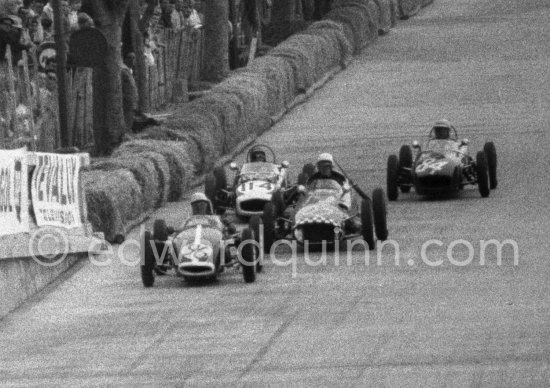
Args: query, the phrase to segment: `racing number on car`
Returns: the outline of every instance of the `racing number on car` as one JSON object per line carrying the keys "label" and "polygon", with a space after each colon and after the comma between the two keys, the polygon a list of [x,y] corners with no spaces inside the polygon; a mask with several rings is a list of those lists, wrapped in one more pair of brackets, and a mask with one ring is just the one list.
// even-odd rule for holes
{"label": "racing number on car", "polygon": [[435,172],[440,170],[447,164],[447,160],[440,160],[433,158],[427,158],[423,160],[421,164],[416,167],[416,172],[422,173],[423,172],[427,170],[431,170],[430,173],[435,173]]}
{"label": "racing number on car", "polygon": [[[257,186],[255,187],[262,188],[263,188],[269,191],[272,189],[272,184],[269,182],[264,182],[260,184],[255,185]],[[252,181],[250,182],[248,182],[249,186],[248,190],[252,191],[254,188],[254,182]],[[246,184],[247,184],[246,182],[241,185],[241,191],[246,191]]]}

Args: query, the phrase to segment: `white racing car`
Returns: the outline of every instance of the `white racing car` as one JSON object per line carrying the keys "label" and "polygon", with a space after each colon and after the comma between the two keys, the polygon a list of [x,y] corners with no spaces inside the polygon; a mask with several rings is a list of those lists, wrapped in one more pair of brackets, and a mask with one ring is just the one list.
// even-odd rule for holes
{"label": "white racing car", "polygon": [[[213,203],[216,213],[222,214],[228,209],[233,209],[238,217],[246,218],[256,215],[262,215],[265,204],[270,202],[274,192],[288,187],[287,170],[290,164],[286,161],[278,164],[273,150],[265,145],[256,145],[249,150],[246,163],[239,168],[237,164],[232,162],[229,168],[235,172],[235,178],[232,186],[228,186],[226,174],[223,167],[216,168],[205,180],[205,194]],[[266,154],[270,155],[269,161]]]}

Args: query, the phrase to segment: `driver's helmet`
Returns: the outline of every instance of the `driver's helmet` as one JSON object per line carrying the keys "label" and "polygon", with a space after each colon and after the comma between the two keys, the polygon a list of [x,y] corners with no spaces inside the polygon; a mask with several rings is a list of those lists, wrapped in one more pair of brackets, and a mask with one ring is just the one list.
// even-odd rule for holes
{"label": "driver's helmet", "polygon": [[319,172],[322,175],[330,174],[331,173],[333,168],[334,162],[332,155],[328,153],[323,153],[318,156],[317,163],[317,168]]}
{"label": "driver's helmet", "polygon": [[266,155],[264,151],[260,149],[255,149],[251,151],[251,156],[250,158],[251,162],[266,162]]}
{"label": "driver's helmet", "polygon": [[432,130],[434,134],[434,138],[437,139],[445,140],[450,139],[450,133],[452,126],[452,125],[448,120],[442,119],[444,120],[440,120],[436,121],[434,125]]}
{"label": "driver's helmet", "polygon": [[210,201],[204,193],[199,192],[192,194],[190,202],[191,206],[193,215],[212,215],[213,213],[212,205]]}

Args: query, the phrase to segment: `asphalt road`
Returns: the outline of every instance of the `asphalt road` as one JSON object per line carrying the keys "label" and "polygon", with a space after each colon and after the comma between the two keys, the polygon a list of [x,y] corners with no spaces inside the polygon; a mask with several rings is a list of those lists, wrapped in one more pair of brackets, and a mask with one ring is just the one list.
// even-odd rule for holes
{"label": "asphalt road", "polygon": [[[135,246],[127,246],[123,254],[102,257],[104,267],[81,262],[60,281],[0,322],[0,386],[75,386],[82,385],[161,386],[440,386],[545,387],[550,385],[550,238],[549,169],[550,44],[550,4],[545,0],[438,0],[416,17],[402,23],[370,47],[305,104],[300,106],[258,140],[273,147],[281,159],[290,160],[294,178],[303,164],[323,151],[331,152],[366,191],[385,184],[386,158],[403,144],[424,139],[433,121],[444,117],[456,124],[460,136],[468,138],[474,153],[489,139],[495,142],[499,157],[499,188],[484,200],[474,188],[455,199],[429,201],[410,194],[387,206],[390,236],[400,248],[397,266],[392,248],[384,247],[378,264],[375,251],[366,266],[364,250],[355,250],[348,259],[344,250],[336,262],[334,253],[292,256],[287,249],[277,259],[291,264],[286,267],[269,262],[255,284],[245,284],[237,271],[224,273],[216,284],[188,285],[174,278],[159,279],[152,290],[141,286]],[[516,241],[518,256],[508,244],[499,264],[495,247],[486,249],[485,262],[481,262],[480,240]],[[188,205],[179,202],[157,212],[173,224],[188,214]],[[422,244],[436,238],[444,245],[431,245],[425,260],[443,260],[438,266],[421,259]],[[469,263],[465,241],[473,245],[473,257]],[[452,258],[445,251],[457,239]]]}

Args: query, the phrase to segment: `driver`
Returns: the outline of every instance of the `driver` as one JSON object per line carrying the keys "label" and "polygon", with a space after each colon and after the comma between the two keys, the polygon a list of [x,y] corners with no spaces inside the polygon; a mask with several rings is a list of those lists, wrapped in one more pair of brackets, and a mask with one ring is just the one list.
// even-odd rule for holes
{"label": "driver", "polygon": [[[205,194],[201,192],[197,192],[192,195],[190,202],[192,210],[192,215],[214,215],[213,208],[211,201],[207,198]],[[225,238],[230,238],[229,237],[237,232],[236,226],[225,217],[221,217],[221,221],[224,226],[223,231]]]}
{"label": "driver", "polygon": [[250,157],[251,162],[266,162],[266,155],[264,151],[262,150],[253,150],[251,153],[251,159]]}
{"label": "driver", "polygon": [[435,122],[434,127],[433,125],[434,138],[438,140],[446,140],[450,139],[450,133],[452,126],[453,128],[452,124],[447,120],[443,119]]}
{"label": "driver", "polygon": [[193,194],[190,202],[192,210],[192,215],[212,215],[213,213],[212,205],[210,201],[204,193],[197,192]]}
{"label": "driver", "polygon": [[345,182],[345,177],[341,173],[334,171],[334,161],[332,155],[328,153],[323,153],[318,156],[317,163],[317,171],[310,177],[309,182],[318,179],[331,179],[337,181],[342,187]]}

